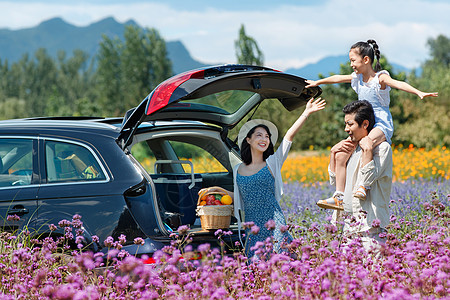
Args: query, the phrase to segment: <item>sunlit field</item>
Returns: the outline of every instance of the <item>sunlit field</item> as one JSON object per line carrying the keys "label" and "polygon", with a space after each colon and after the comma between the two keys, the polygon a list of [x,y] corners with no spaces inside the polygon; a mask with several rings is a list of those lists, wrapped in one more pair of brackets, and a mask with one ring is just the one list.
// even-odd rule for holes
{"label": "sunlit field", "polygon": [[[414,178],[417,179],[450,179],[450,150],[445,147],[437,147],[430,150],[426,150],[422,148],[416,148],[411,145],[405,148],[401,146],[394,147],[393,154],[393,181],[403,181]],[[328,181],[328,169],[329,158],[328,154],[309,152],[296,153],[291,152],[283,166],[282,172],[283,178],[287,182],[315,183]],[[196,168],[195,172],[211,172],[224,170],[212,162],[204,158],[192,159]]]}
{"label": "sunlit field", "polygon": [[[106,241],[98,241],[108,250],[107,254],[83,252],[83,239],[77,234],[82,225],[82,216],[74,215],[73,219],[59,222],[67,234],[56,241],[50,238],[40,241],[31,238],[30,232],[2,233],[0,237],[0,299],[400,299],[449,299],[450,291],[450,151],[441,147],[428,150],[411,147],[395,147],[394,154],[394,179],[390,201],[391,221],[386,234],[387,242],[378,251],[364,250],[361,238],[346,241],[339,226],[330,224],[330,211],[319,209],[315,204],[318,199],[331,196],[332,188],[327,181],[328,155],[313,152],[291,153],[283,168],[285,194],[281,202],[294,241],[286,246],[291,252],[274,253],[272,239],[259,243],[256,250],[261,260],[248,259],[242,252],[225,253],[220,249],[212,249],[208,243],[196,249],[185,246],[190,236],[187,226],[183,226],[173,234],[174,244],[154,253],[152,257],[137,258],[121,250],[124,237],[116,241],[110,236]],[[225,170],[207,159],[193,160],[197,173]],[[70,226],[74,227],[79,250],[67,249],[68,239],[72,238]],[[218,229],[216,237],[226,243],[228,233]],[[150,170],[153,162],[146,159],[143,163]],[[138,238],[134,241],[138,245],[143,241]]]}

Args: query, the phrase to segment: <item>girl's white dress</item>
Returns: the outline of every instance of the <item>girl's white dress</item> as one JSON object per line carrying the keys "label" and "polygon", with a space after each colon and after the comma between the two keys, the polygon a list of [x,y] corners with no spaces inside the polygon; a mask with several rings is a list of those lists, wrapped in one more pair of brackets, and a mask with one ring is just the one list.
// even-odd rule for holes
{"label": "girl's white dress", "polygon": [[376,73],[375,77],[368,82],[364,82],[362,74],[357,74],[354,72],[350,75],[352,76],[351,85],[352,87],[358,95],[358,100],[366,100],[370,102],[373,107],[375,115],[375,123],[374,128],[379,128],[384,134],[388,143],[390,144],[394,129],[393,120],[389,110],[390,98],[389,93],[391,89],[388,85],[383,91],[379,82],[379,74],[390,74],[385,70],[381,71]]}

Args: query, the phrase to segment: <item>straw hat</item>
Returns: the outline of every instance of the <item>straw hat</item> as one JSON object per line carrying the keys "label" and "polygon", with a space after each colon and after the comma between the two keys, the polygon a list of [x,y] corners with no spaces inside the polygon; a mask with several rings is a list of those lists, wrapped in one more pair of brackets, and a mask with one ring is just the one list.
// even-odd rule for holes
{"label": "straw hat", "polygon": [[271,135],[271,141],[274,146],[276,144],[278,136],[278,131],[276,125],[269,121],[261,119],[255,119],[247,122],[242,126],[239,132],[238,137],[238,146],[241,147],[242,145],[242,141],[246,138],[249,131],[253,128],[259,125],[264,125],[268,127]]}

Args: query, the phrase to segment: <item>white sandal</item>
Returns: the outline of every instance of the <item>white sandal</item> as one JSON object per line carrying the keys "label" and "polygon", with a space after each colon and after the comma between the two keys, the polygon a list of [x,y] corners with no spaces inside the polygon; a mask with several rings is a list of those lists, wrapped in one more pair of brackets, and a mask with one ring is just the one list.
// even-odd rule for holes
{"label": "white sandal", "polygon": [[353,196],[361,200],[366,200],[367,194],[367,189],[363,186],[359,186],[357,190],[354,192]]}
{"label": "white sandal", "polygon": [[323,200],[319,200],[316,204],[320,207],[326,209],[344,210],[343,207],[343,200],[339,200],[336,196],[332,196],[332,197]]}

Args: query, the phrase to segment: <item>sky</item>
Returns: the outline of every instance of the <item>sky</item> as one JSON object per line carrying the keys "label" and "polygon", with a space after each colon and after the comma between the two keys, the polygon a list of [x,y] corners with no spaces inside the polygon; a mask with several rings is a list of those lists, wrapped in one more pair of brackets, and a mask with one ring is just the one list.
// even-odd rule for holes
{"label": "sky", "polygon": [[143,27],[156,28],[166,41],[181,40],[194,59],[208,64],[236,62],[234,43],[238,37],[239,28],[243,23],[247,35],[253,37],[264,54],[265,65],[277,69],[298,68],[328,56],[344,55],[355,42],[376,39],[381,52],[389,61],[410,68],[417,68],[429,57],[428,38],[435,38],[440,34],[450,36],[450,0],[379,0],[375,1],[357,0],[212,0],[90,0],[14,0],[6,1],[0,0],[0,28],[13,30],[33,27],[44,21],[54,17],[62,17],[66,22],[83,27],[111,16],[122,23],[132,19]]}

